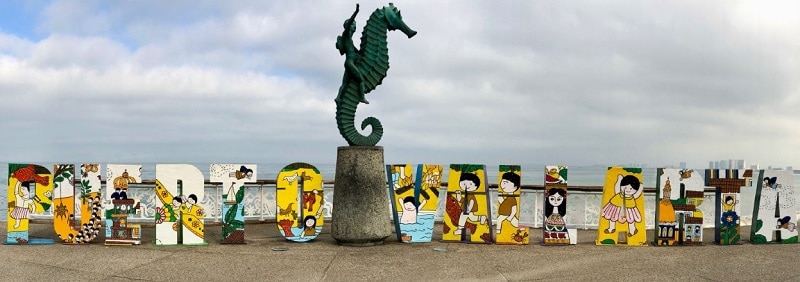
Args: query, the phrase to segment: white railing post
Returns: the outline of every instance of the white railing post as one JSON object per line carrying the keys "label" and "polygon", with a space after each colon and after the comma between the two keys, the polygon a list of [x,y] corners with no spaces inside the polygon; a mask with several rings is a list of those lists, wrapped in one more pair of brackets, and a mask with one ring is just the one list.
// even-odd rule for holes
{"label": "white railing post", "polygon": [[584,211],[583,218],[583,222],[584,230],[588,230],[588,226],[587,215],[588,217],[587,211],[588,209],[586,208],[588,203],[587,199],[588,197],[588,193],[585,193],[583,196],[583,213]]}
{"label": "white railing post", "polygon": [[259,196],[261,205],[262,205],[260,213],[259,221],[265,221],[265,215],[267,208],[264,195],[264,189],[263,184],[259,184]]}
{"label": "white railing post", "polygon": [[214,221],[219,223],[223,215],[222,214],[222,208],[223,210],[221,199],[219,187],[221,186],[217,185],[214,185],[214,192],[215,190],[214,197],[216,198],[215,202],[217,202],[217,206],[219,211],[219,216],[215,216]]}

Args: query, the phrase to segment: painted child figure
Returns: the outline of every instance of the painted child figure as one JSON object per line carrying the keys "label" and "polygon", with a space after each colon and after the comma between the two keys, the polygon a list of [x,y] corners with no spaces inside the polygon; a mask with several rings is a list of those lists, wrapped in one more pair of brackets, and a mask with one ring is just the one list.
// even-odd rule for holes
{"label": "painted child figure", "polygon": [[502,232],[503,221],[507,221],[515,228],[519,228],[518,207],[518,202],[515,193],[519,189],[521,180],[518,174],[509,171],[502,174],[501,179],[502,179],[499,186],[500,192],[499,190],[500,203],[498,209],[498,214],[496,228],[496,233],[499,234]]}
{"label": "painted child figure", "polygon": [[402,207],[400,222],[402,224],[413,224],[417,223],[417,218],[418,212],[420,207],[424,206],[427,202],[427,200],[423,199],[418,206],[413,196],[409,196],[404,198],[397,198],[398,201]]}
{"label": "painted child figure", "polygon": [[30,190],[29,186],[32,182],[17,182],[15,186],[15,203],[13,211],[10,215],[15,221],[14,227],[15,229],[20,227],[21,221],[23,219],[28,219],[31,212],[35,210],[34,202],[30,196]]}
{"label": "painted child figure", "polygon": [[456,199],[459,203],[463,203],[462,208],[462,212],[459,217],[457,230],[453,231],[455,235],[461,235],[467,220],[474,222],[479,222],[483,225],[486,221],[486,216],[483,215],[479,216],[474,213],[479,210],[477,200],[477,199],[473,192],[475,192],[481,185],[480,179],[475,173],[462,173],[459,180],[460,189],[464,191],[463,197],[461,191],[456,191]]}
{"label": "painted child figure", "polygon": [[183,196],[181,197],[183,200],[184,204],[180,206],[180,209],[182,213],[187,214],[198,215],[202,216],[203,212],[201,207],[197,204],[198,199],[196,195],[195,194],[191,194],[187,197]]}
{"label": "painted child figure", "polygon": [[740,202],[737,200],[735,200],[733,196],[728,195],[728,197],[727,195],[722,203],[721,202],[723,212],[734,211],[735,211],[735,206]]}
{"label": "painted child figure", "polygon": [[315,236],[316,234],[316,217],[313,215],[308,215],[310,216],[306,216],[303,220],[303,230],[300,234],[299,238],[304,238],[307,236]]}
{"label": "painted child figure", "polygon": [[[164,211],[165,218],[161,221],[172,222],[177,222],[179,216],[178,212],[181,208],[183,204],[183,199],[180,197],[173,197],[172,202],[171,200],[171,205],[164,205]],[[159,219],[159,213],[156,214],[157,219]]]}
{"label": "painted child figure", "polygon": [[636,205],[636,201],[642,194],[641,184],[638,178],[632,175],[628,175],[624,176],[620,174],[617,178],[615,185],[615,194],[604,207],[602,210],[602,216],[609,221],[609,228],[603,231],[607,234],[613,234],[616,230],[616,223],[628,224],[628,237],[638,234],[635,223],[642,222],[641,212]]}

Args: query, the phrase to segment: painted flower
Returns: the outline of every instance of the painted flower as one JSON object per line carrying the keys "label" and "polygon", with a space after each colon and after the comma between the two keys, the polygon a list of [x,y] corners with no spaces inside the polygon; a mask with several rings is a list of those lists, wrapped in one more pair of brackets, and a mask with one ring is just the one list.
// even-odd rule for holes
{"label": "painted flower", "polygon": [[156,224],[158,224],[163,223],[166,218],[166,214],[164,209],[160,207],[156,207],[155,210]]}
{"label": "painted flower", "polygon": [[729,227],[731,227],[738,224],[739,218],[735,211],[727,211],[722,214],[721,218],[721,222],[724,226]]}
{"label": "painted flower", "polygon": [[201,208],[196,211],[197,216],[201,216],[201,218],[204,214],[204,210]]}
{"label": "painted flower", "polygon": [[201,225],[200,224],[198,221],[194,221],[193,223],[192,221],[192,227],[197,228]]}

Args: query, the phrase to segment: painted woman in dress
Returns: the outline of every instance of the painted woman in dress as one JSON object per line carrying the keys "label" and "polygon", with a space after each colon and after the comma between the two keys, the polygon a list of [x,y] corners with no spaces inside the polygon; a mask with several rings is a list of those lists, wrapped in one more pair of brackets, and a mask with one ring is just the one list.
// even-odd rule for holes
{"label": "painted woman in dress", "polygon": [[639,179],[632,175],[619,175],[615,184],[615,194],[604,207],[602,210],[602,216],[609,221],[609,228],[603,231],[607,234],[616,232],[616,223],[628,223],[628,236],[632,236],[638,233],[635,224],[642,221],[641,213],[636,205],[636,201],[642,194],[641,184]]}
{"label": "painted woman in dress", "polygon": [[552,188],[547,191],[547,200],[545,203],[545,224],[552,226],[565,226],[565,223],[563,219],[566,213],[566,191],[561,188]]}

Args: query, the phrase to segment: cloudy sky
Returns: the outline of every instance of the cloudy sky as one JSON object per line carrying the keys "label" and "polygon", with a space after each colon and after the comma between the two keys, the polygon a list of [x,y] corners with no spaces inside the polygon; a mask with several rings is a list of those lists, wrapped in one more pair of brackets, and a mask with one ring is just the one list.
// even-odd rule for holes
{"label": "cloudy sky", "polygon": [[[569,3],[561,1],[396,1],[407,24],[420,33],[411,40],[396,30],[388,35],[391,68],[384,83],[366,97],[372,103],[358,107],[357,122],[370,115],[381,119],[386,132],[381,142],[388,162],[567,164],[574,165],[646,163],[655,166],[687,161],[690,166],[704,168],[711,159],[745,159],[752,164],[800,167],[800,26],[798,1],[655,1],[600,1]],[[334,99],[342,79],[344,59],[333,46],[345,20],[353,12],[355,2],[343,1],[130,1],[31,1],[0,1],[0,132],[0,161],[200,162],[335,163],[337,146],[347,145],[336,129]],[[364,0],[357,19],[359,35],[370,12],[387,3]]]}

